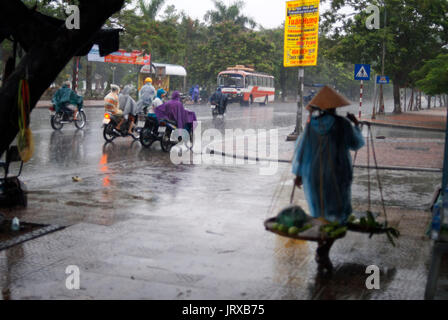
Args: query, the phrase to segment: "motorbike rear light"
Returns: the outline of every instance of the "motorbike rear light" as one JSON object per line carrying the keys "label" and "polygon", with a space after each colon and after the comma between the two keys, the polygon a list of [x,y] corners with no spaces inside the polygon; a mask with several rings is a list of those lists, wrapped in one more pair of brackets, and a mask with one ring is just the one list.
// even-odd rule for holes
{"label": "motorbike rear light", "polygon": [[104,116],[105,119],[110,119],[110,114],[109,113],[105,113]]}
{"label": "motorbike rear light", "polygon": [[53,106],[48,109],[51,111],[55,111],[55,108]]}

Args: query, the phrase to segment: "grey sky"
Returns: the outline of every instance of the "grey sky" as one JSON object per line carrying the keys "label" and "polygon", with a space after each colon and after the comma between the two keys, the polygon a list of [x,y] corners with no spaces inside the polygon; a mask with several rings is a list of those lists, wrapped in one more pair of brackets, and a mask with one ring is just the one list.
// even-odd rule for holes
{"label": "grey sky", "polygon": [[[282,0],[245,0],[246,5],[243,9],[243,13],[253,19],[259,24],[268,29],[280,26],[285,21],[286,7],[286,1]],[[213,0],[167,0],[165,5],[161,11],[162,15],[167,5],[175,5],[178,11],[184,10],[190,17],[202,20],[207,11],[214,8]],[[222,0],[227,5],[233,4],[234,0]],[[321,13],[324,8],[329,7],[326,5],[321,5]]]}

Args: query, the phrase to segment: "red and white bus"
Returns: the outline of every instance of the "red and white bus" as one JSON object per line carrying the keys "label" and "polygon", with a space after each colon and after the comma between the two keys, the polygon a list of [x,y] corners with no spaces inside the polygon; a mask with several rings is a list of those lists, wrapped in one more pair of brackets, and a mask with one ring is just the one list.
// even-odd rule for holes
{"label": "red and white bus", "polygon": [[253,69],[240,65],[227,68],[227,70],[223,71],[218,74],[218,86],[222,86],[222,92],[228,94],[229,98],[229,102],[240,102],[241,105],[249,105],[255,102],[262,104],[266,104],[269,102],[274,102],[275,98],[275,94],[274,77],[263,73],[257,72]]}

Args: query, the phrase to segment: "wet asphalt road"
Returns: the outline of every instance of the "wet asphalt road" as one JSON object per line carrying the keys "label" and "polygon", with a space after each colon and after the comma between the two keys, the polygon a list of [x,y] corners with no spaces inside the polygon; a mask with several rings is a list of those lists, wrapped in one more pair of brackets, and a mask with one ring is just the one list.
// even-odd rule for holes
{"label": "wet asphalt road", "polygon": [[[29,205],[27,209],[13,212],[25,221],[72,226],[64,230],[26,243],[0,253],[0,270],[5,277],[1,284],[12,299],[229,299],[379,299],[422,298],[425,284],[429,246],[428,241],[422,242],[423,225],[414,226],[415,234],[405,230],[400,248],[393,250],[383,237],[373,242],[366,235],[349,234],[344,241],[339,241],[332,250],[332,259],[337,267],[334,278],[330,280],[317,277],[314,259],[315,244],[278,237],[264,231],[263,220],[276,214],[289,201],[283,192],[283,198],[275,198],[293,182],[282,183],[290,174],[290,164],[279,164],[278,174],[271,176],[259,175],[259,165],[225,165],[209,163],[198,165],[173,165],[168,154],[161,152],[158,142],[148,150],[130,138],[119,138],[112,144],[105,144],[101,132],[102,108],[87,109],[88,126],[83,130],[76,130],[74,125],[67,125],[58,133],[50,127],[47,109],[34,109],[31,120],[35,143],[35,153],[31,161],[25,165],[22,177],[29,189]],[[252,129],[278,128],[287,134],[295,124],[295,103],[264,106],[242,107],[230,104],[226,118],[214,120],[206,106],[192,106],[202,124],[202,129],[215,128],[222,132],[229,128]],[[441,177],[440,173],[386,172],[385,190],[387,205],[401,207],[390,214],[392,221],[413,225],[419,212],[410,214],[407,220],[405,211],[426,208],[430,200],[434,186]],[[365,289],[365,267],[373,263],[379,265],[385,277],[381,291],[373,292]],[[366,171],[355,171],[353,198],[354,205],[366,206]],[[68,291],[64,286],[66,265],[78,265],[82,272],[81,291]],[[391,136],[405,133],[382,128],[376,133]],[[72,176],[79,176],[83,181],[73,183]],[[305,205],[303,195],[299,195],[301,205]]]}
{"label": "wet asphalt road", "polygon": [[[203,186],[210,182],[217,184],[213,189],[229,190],[229,197],[234,196],[247,179],[262,179],[271,185],[271,190],[266,190],[265,200],[271,199],[279,180],[290,172],[290,164],[279,163],[277,176],[259,176],[257,165],[228,165],[212,164],[190,165],[174,165],[170,159],[169,154],[162,152],[158,141],[148,149],[130,138],[118,138],[112,143],[106,143],[102,135],[101,123],[103,114],[103,108],[86,108],[88,123],[84,130],[77,130],[73,124],[65,125],[61,131],[55,131],[50,127],[48,111],[44,109],[35,109],[32,114],[31,125],[35,143],[35,153],[31,161],[25,164],[22,176],[29,188],[31,202],[61,204],[68,202],[76,211],[76,206],[87,202],[88,207],[100,208],[107,202],[107,207],[112,209],[122,199],[152,199],[167,200],[174,205],[172,195],[178,192],[185,193],[190,190],[190,201],[201,200],[212,190],[204,190]],[[213,128],[224,134],[226,129],[278,129],[282,132],[291,132],[295,123],[296,104],[273,104],[266,106],[241,107],[237,104],[231,104],[228,108],[225,118],[213,119],[210,111],[207,106],[187,106],[196,113],[202,132]],[[386,172],[384,185],[388,205],[417,209],[424,209],[430,201],[436,180],[440,177],[440,173],[402,172]],[[390,137],[415,137],[440,138],[442,134],[385,128],[377,128],[375,134]],[[367,188],[367,172],[363,170],[356,170],[353,191],[354,202],[365,203]],[[112,190],[117,190],[112,200],[104,200],[104,194]],[[71,177],[78,176],[84,180],[81,184],[72,183]],[[205,150],[210,139],[204,136],[201,150]],[[221,183],[223,176],[228,176],[232,186]],[[346,110],[355,111],[357,106],[340,110],[338,114],[345,114]],[[373,202],[379,203],[378,191],[372,195]],[[71,213],[68,221],[85,221],[85,219],[71,218]],[[78,198],[84,194],[88,197],[82,201]],[[136,201],[136,208],[143,206],[140,202]],[[280,144],[294,144],[284,142],[280,139]],[[249,193],[254,191],[242,187]],[[201,151],[195,148],[196,153]]]}

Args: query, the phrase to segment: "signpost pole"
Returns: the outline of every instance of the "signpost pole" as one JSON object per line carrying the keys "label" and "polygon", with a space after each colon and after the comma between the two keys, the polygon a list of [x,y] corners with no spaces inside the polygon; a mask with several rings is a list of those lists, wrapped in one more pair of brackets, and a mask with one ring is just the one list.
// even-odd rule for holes
{"label": "signpost pole", "polygon": [[377,94],[377,75],[375,75],[374,80],[374,98],[373,102],[372,115],[371,119],[373,120],[376,119],[376,110]]}
{"label": "signpost pole", "polygon": [[287,141],[295,141],[302,132],[304,83],[304,66],[314,66],[317,64],[319,15],[319,0],[295,0],[286,2],[285,38],[284,55],[284,67],[299,67],[298,74],[298,99],[297,106],[296,125],[294,131],[287,137]]}
{"label": "signpost pole", "polygon": [[362,110],[363,94],[363,80],[361,80],[360,85],[360,98],[359,115],[359,119],[361,119],[362,114]]}
{"label": "signpost pole", "polygon": [[304,83],[304,68],[300,67],[298,71],[298,77],[299,82],[298,89],[298,98],[297,107],[298,105],[297,118],[295,132],[293,133],[297,134],[297,136],[301,134],[303,127],[302,129],[303,115],[303,103]]}
{"label": "signpost pole", "polygon": [[79,75],[79,69],[80,57],[76,57],[75,66],[75,77],[74,86],[74,90],[76,93],[78,89]]}

